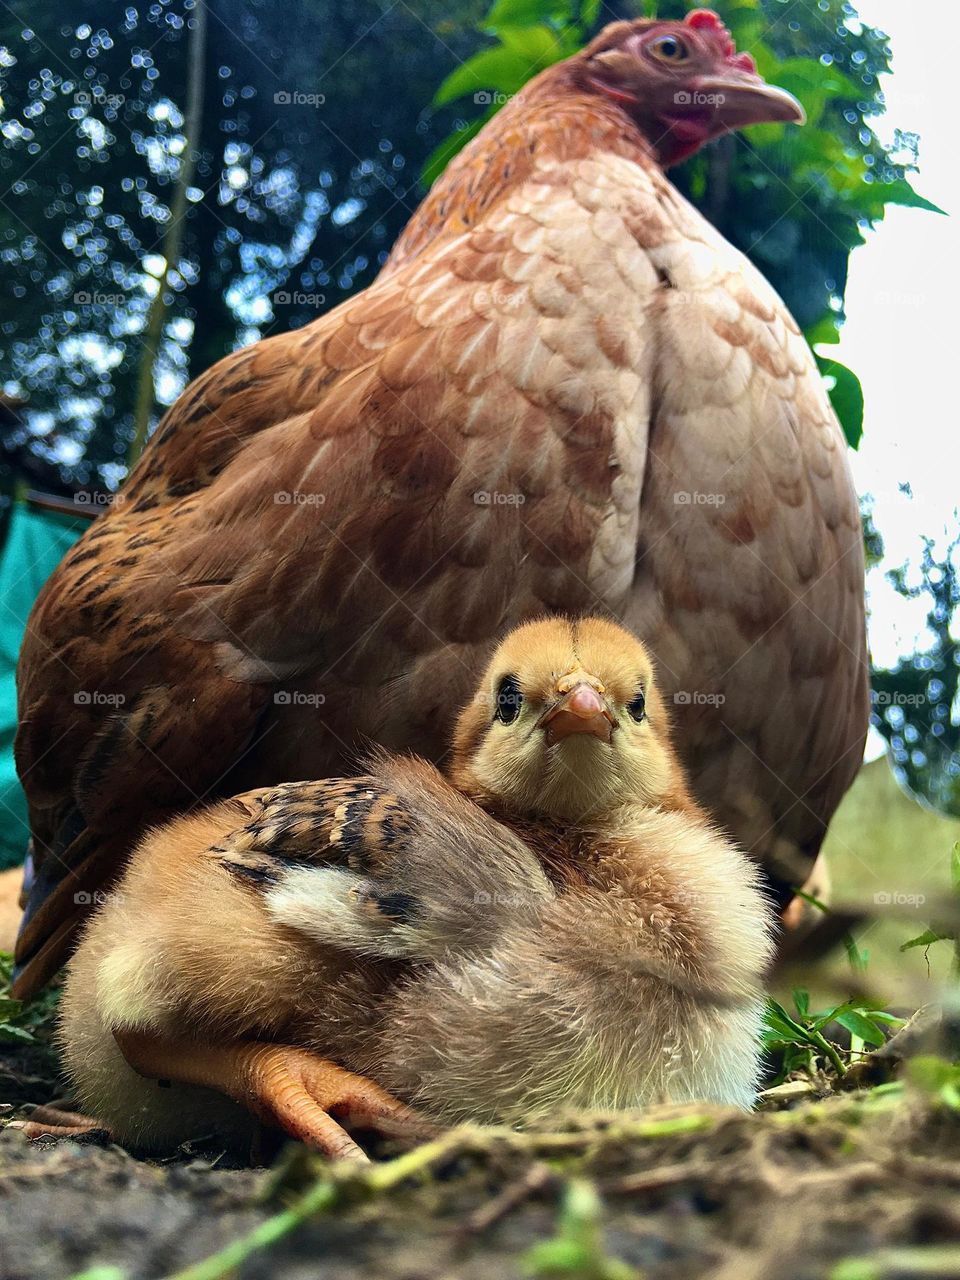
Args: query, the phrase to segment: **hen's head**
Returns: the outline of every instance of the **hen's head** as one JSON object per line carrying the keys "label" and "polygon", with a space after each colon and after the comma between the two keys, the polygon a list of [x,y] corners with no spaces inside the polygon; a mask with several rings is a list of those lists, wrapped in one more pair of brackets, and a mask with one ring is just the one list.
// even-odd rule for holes
{"label": "hen's head", "polygon": [[571,823],[595,819],[627,803],[653,804],[685,794],[684,781],[670,743],[666,712],[655,683],[652,660],[636,637],[603,618],[572,620],[558,618],[528,623],[511,632],[496,651],[475,697],[460,715],[454,739],[453,781],[469,795],[490,806]]}
{"label": "hen's head", "polygon": [[766,83],[757,72],[753,58],[747,53],[738,53],[730,33],[715,12],[701,9],[689,13],[684,21],[641,20],[610,25],[569,64],[577,87],[612,99],[641,128],[664,166],[676,164],[722,133],[762,121],[804,123],[803,107],[789,92]]}

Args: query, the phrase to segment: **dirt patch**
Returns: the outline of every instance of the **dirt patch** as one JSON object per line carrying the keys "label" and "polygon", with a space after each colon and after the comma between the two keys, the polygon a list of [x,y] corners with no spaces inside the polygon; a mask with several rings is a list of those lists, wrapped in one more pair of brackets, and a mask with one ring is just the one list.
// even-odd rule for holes
{"label": "dirt patch", "polygon": [[[363,1171],[344,1174],[297,1149],[286,1149],[271,1170],[225,1168],[215,1152],[185,1153],[166,1165],[139,1160],[117,1147],[48,1140],[28,1142],[14,1129],[0,1132],[0,1274],[6,1280],[67,1277],[96,1265],[118,1267],[127,1277],[167,1277],[241,1242],[239,1252],[188,1275],[195,1280],[223,1275],[440,1280],[507,1280],[534,1272],[596,1279],[630,1273],[610,1269],[610,1260],[663,1280],[820,1280],[850,1256],[876,1255],[875,1276],[934,1274],[881,1250],[940,1249],[939,1275],[960,1275],[960,1250],[953,1270],[943,1270],[944,1247],[960,1242],[960,1114],[911,1098],[894,1088],[801,1103],[788,1109],[757,1114],[666,1108],[632,1116],[572,1118],[559,1129],[522,1135],[465,1129]],[[562,1272],[528,1253],[538,1243],[579,1230],[570,1224],[571,1187],[595,1187],[601,1206],[579,1245],[566,1249]],[[248,1236],[258,1229],[274,1238],[251,1250]]]}

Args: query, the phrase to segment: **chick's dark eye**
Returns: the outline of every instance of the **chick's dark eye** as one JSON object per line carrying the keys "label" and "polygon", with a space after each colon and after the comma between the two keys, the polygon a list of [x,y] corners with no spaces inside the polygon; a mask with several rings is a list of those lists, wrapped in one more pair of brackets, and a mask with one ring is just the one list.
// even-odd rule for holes
{"label": "chick's dark eye", "polygon": [[505,724],[509,724],[515,721],[519,714],[523,699],[517,680],[514,676],[508,675],[501,680],[497,690],[495,718]]}
{"label": "chick's dark eye", "polygon": [[661,59],[668,62],[679,62],[685,60],[688,56],[687,48],[678,38],[671,36],[664,36],[651,43],[652,52]]}
{"label": "chick's dark eye", "polygon": [[643,693],[639,692],[632,701],[628,704],[627,709],[633,720],[639,723],[644,719],[645,713],[645,698]]}

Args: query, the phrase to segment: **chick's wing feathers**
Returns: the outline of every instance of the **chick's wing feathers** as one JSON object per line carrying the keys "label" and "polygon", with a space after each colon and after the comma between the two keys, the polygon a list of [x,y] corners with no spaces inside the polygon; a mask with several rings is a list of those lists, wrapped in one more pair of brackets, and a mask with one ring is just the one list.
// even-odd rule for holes
{"label": "chick's wing feathers", "polygon": [[358,778],[287,784],[239,798],[247,819],[210,851],[230,873],[257,889],[269,915],[320,942],[365,954],[424,957],[483,944],[498,925],[502,902],[531,905],[552,899],[553,892],[535,853],[519,837],[453,789],[432,766],[414,758],[380,758],[372,762],[373,772]]}

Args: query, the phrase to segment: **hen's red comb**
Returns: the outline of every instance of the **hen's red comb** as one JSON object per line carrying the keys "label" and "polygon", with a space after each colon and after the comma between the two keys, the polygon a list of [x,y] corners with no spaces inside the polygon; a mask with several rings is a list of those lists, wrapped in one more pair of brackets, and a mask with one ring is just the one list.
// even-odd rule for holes
{"label": "hen's red comb", "polygon": [[756,73],[756,65],[751,55],[747,53],[737,54],[735,43],[730,33],[718,15],[713,10],[699,9],[691,12],[685,17],[685,24],[695,29],[711,33],[716,37],[722,55],[733,65],[739,69],[751,73]]}

